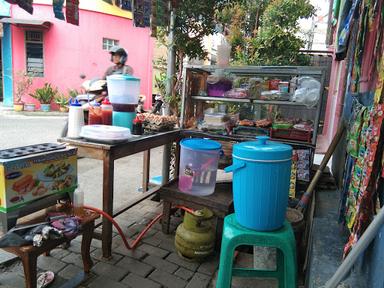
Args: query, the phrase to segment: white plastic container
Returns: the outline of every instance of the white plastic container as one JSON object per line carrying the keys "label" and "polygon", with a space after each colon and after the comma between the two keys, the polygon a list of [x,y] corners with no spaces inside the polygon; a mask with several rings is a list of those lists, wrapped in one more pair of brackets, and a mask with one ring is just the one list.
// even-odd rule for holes
{"label": "white plastic container", "polygon": [[80,136],[84,138],[92,141],[99,142],[109,143],[111,144],[126,141],[132,137],[130,129],[122,127],[113,126],[105,125],[87,125],[82,128]]}
{"label": "white plastic container", "polygon": [[133,104],[137,106],[140,92],[140,79],[129,75],[110,75],[112,76],[107,76],[107,80],[108,94],[110,102],[114,104]]}
{"label": "white plastic container", "polygon": [[206,196],[211,194],[214,192],[215,188],[219,157],[221,149],[221,144],[213,140],[192,138],[182,140],[180,144],[181,146],[179,178],[178,186],[180,190],[185,193],[202,196]]}
{"label": "white plastic container", "polygon": [[84,125],[84,112],[81,104],[76,100],[70,102],[68,118],[68,126],[67,137],[70,138],[80,138],[80,136],[81,130]]}

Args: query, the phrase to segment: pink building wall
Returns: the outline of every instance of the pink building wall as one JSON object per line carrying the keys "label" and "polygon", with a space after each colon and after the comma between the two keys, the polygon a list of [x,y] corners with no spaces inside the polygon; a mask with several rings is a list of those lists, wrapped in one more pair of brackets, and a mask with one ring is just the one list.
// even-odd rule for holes
{"label": "pink building wall", "polygon": [[344,102],[344,80],[346,76],[346,68],[345,61],[335,61],[335,54],[333,54],[333,60],[330,78],[330,84],[329,86],[324,125],[322,133],[318,138],[317,151],[319,153],[325,153],[329,146],[337,130],[340,119],[342,115]]}
{"label": "pink building wall", "polygon": [[[125,48],[129,53],[127,64],[133,67],[135,76],[141,78],[141,93],[147,96],[146,104],[147,108],[151,105],[152,85],[152,61],[154,42],[150,35],[150,30],[146,28],[137,28],[133,26],[132,20],[124,18],[91,11],[80,10],[79,21],[79,26],[69,24],[64,21],[54,18],[52,6],[46,5],[34,5],[34,12],[32,16],[17,6],[12,4],[11,17],[19,19],[37,19],[51,22],[51,27],[44,32],[44,78],[34,78],[34,83],[31,91],[47,82],[51,83],[59,88],[59,91],[66,93],[68,89],[79,89],[81,84],[84,80],[80,79],[80,74],[85,74],[88,79],[101,78],[108,67],[112,65],[108,52],[102,49],[102,39],[107,38],[119,40],[119,45]],[[14,75],[21,70],[26,70],[25,37],[25,29],[12,25],[13,71]],[[32,103],[37,103],[32,97],[26,96],[22,101]]]}
{"label": "pink building wall", "polygon": [[[347,65],[346,60],[338,61],[335,58],[335,51],[334,53],[330,80],[330,84],[324,126],[322,135],[319,135],[317,151],[320,152],[325,152],[336,133],[343,111],[346,91],[347,69]],[[374,50],[376,42],[376,37],[377,29],[379,29],[379,21],[376,21],[373,27],[376,27],[367,32],[364,49],[364,53],[361,66],[361,77],[359,81],[360,86],[359,91],[361,93],[374,92],[376,80],[373,76],[376,68],[374,60],[375,59]],[[336,36],[336,28],[334,34],[334,39]]]}

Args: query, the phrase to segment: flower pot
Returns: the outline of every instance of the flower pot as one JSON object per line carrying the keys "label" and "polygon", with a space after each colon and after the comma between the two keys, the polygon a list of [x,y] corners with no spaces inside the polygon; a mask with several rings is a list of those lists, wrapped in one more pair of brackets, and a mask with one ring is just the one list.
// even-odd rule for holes
{"label": "flower pot", "polygon": [[59,107],[60,112],[64,112],[65,113],[69,111],[69,108],[67,107]]}
{"label": "flower pot", "polygon": [[22,103],[14,103],[13,108],[14,106],[14,111],[19,112],[23,111],[24,107],[24,104]]}
{"label": "flower pot", "polygon": [[35,111],[35,104],[31,103],[27,104],[24,104],[24,111],[28,111],[31,112]]}
{"label": "flower pot", "polygon": [[49,104],[41,104],[41,108],[40,106],[41,111],[45,112],[49,112],[51,109],[51,105]]}

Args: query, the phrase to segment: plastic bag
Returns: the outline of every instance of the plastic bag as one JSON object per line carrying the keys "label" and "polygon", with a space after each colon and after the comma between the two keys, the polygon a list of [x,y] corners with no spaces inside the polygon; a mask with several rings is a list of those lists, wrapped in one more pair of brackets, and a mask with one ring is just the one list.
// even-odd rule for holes
{"label": "plastic bag", "polygon": [[320,82],[315,79],[311,77],[300,77],[298,80],[298,88],[295,92],[293,96],[292,101],[305,104],[308,107],[312,107],[316,106],[320,98],[320,90],[321,86]]}
{"label": "plastic bag", "polygon": [[225,38],[223,38],[220,45],[217,46],[217,65],[220,67],[225,67],[229,65],[231,52],[231,46],[227,41]]}

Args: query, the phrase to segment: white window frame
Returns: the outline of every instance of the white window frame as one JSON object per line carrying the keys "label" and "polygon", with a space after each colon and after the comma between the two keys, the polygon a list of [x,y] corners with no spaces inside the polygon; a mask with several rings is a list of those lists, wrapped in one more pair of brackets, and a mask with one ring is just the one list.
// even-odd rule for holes
{"label": "white window frame", "polygon": [[[44,35],[43,31],[39,30],[25,30],[25,49],[26,69],[27,73],[33,77],[44,77],[45,70],[44,63]],[[42,46],[42,58],[32,58],[28,59],[27,50],[28,43],[29,44],[41,44]],[[29,39],[28,37],[28,33],[38,33],[41,35],[40,39]],[[39,71],[38,72],[34,71],[32,67],[29,67],[30,63],[35,63],[36,66]]]}
{"label": "white window frame", "polygon": [[114,46],[118,46],[119,44],[119,40],[103,37],[102,44],[103,51],[104,50],[108,51]]}

